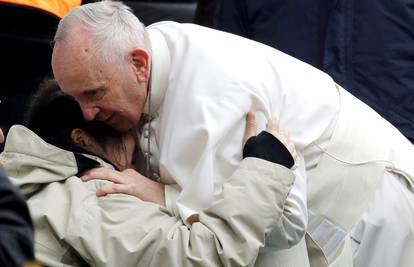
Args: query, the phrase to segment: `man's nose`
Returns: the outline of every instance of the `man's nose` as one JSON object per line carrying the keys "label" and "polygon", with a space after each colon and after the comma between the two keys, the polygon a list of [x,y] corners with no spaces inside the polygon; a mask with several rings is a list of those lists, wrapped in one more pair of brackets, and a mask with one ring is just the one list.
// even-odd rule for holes
{"label": "man's nose", "polygon": [[101,111],[100,110],[98,107],[94,107],[81,105],[81,111],[82,109],[83,117],[86,119],[84,120],[90,121],[95,119],[97,114]]}

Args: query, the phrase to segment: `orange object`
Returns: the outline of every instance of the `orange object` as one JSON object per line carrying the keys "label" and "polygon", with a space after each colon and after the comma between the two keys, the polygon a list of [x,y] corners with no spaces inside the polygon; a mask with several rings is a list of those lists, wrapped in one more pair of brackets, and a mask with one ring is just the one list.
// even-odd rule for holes
{"label": "orange object", "polygon": [[59,17],[59,18],[63,18],[70,10],[76,7],[81,5],[82,0],[0,0],[0,2],[12,3],[13,4],[28,6],[40,9],[46,11],[55,15]]}
{"label": "orange object", "polygon": [[36,264],[38,263],[31,262],[28,262],[24,263],[23,267],[41,267],[43,266]]}

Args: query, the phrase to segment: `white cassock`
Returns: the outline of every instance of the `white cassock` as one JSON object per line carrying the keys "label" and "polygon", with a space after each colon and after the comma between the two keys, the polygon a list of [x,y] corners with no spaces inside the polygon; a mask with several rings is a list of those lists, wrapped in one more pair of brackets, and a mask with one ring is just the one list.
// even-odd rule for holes
{"label": "white cassock", "polygon": [[[289,248],[300,240],[306,230],[308,218],[307,209],[307,173],[312,173],[322,158],[336,129],[341,107],[341,93],[352,99],[329,76],[310,66],[270,47],[233,35],[190,24],[180,24],[172,22],[159,22],[148,27],[152,49],[151,103],[147,102],[145,111],[154,117],[150,124],[145,124],[140,140],[142,151],[151,153],[153,169],[160,172],[161,181],[167,184],[177,183],[182,190],[179,194],[173,187],[166,186],[166,205],[185,221],[190,217],[211,204],[213,195],[219,191],[224,180],[231,175],[241,161],[242,142],[246,113],[253,110],[258,121],[258,132],[264,129],[268,119],[274,117],[278,119],[281,127],[288,130],[299,154],[294,172],[296,176],[295,184],[288,196],[282,221],[285,231],[271,234],[266,240],[268,249],[280,249]],[[257,266],[275,266],[282,254],[264,252],[259,255]],[[372,207],[364,213],[364,218],[375,213],[379,206],[373,202],[368,202]],[[408,226],[408,241],[413,242],[413,221]],[[371,252],[368,258],[385,256],[379,249]],[[294,260],[284,265],[299,266]],[[363,131],[349,125],[350,131]],[[298,250],[305,258],[307,250]],[[409,200],[413,201],[413,195],[407,194]],[[336,156],[346,155],[346,147],[342,153]],[[365,234],[370,224],[366,223],[365,230]],[[148,137],[151,141],[148,152]],[[358,255],[363,262],[364,255]]]}

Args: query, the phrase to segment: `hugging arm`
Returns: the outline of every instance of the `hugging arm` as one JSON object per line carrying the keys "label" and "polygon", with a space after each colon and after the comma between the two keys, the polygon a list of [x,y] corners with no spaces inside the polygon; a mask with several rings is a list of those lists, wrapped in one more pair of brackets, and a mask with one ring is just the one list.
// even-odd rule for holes
{"label": "hugging arm", "polygon": [[[269,120],[266,131],[256,136],[256,122],[253,114],[249,114],[247,118],[245,135],[244,140],[246,144],[243,151],[244,157],[252,157],[261,158],[287,167],[291,167],[298,156],[294,146],[285,130],[279,128],[278,123],[273,119]],[[267,237],[266,246],[273,249],[286,249],[298,243],[304,235],[306,228],[306,192],[302,192],[307,188],[305,180],[296,169],[294,173],[296,177],[295,183],[290,191],[285,203],[281,219],[276,222],[273,231]],[[123,193],[135,196],[145,201],[153,202],[164,205],[164,196],[167,203],[175,203],[175,199],[164,195],[164,185],[158,183],[146,178],[133,170],[127,170],[122,172],[101,168],[90,170],[84,177],[86,180],[103,178],[116,183],[107,185],[97,191],[98,196],[115,193]],[[174,204],[167,207],[177,214]]]}
{"label": "hugging arm", "polygon": [[159,205],[142,201],[135,197],[123,194],[110,194],[103,197],[95,197],[96,190],[109,183],[105,181],[94,180],[84,183],[75,178],[68,180],[56,194],[67,194],[76,191],[77,197],[60,197],[57,201],[61,199],[70,199],[73,212],[65,215],[69,217],[67,222],[52,221],[58,216],[46,214],[50,224],[54,225],[63,240],[73,248],[90,264],[98,266],[253,266],[260,248],[264,246],[265,237],[281,219],[286,199],[294,181],[294,176],[290,170],[280,165],[254,157],[247,157],[229,179],[224,183],[222,192],[216,197],[211,206],[198,214],[198,221],[189,226],[184,224],[180,217],[172,215],[169,210]]}
{"label": "hugging arm", "polygon": [[[179,217],[173,216],[162,206],[142,201],[132,196],[121,194],[111,194],[104,197],[97,197],[94,192],[107,181],[94,180],[84,183],[76,177],[69,178],[66,182],[46,188],[44,194],[54,199],[54,205],[68,205],[72,208],[66,210],[46,209],[43,217],[52,225],[57,236],[80,254],[85,261],[94,266],[244,266],[252,266],[257,256],[259,248],[263,246],[266,235],[281,217],[285,200],[294,180],[294,176],[288,168],[256,158],[246,158],[228,180],[224,183],[222,193],[218,196],[210,207],[199,213],[199,221],[194,223],[189,227],[184,224]],[[39,253],[49,253],[45,247]],[[61,220],[62,215],[68,220]]]}

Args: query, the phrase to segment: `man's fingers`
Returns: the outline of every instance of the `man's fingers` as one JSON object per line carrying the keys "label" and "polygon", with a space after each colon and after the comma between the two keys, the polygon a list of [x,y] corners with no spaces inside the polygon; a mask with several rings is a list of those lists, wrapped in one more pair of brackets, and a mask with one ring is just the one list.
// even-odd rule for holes
{"label": "man's fingers", "polygon": [[243,144],[245,144],[247,140],[251,137],[256,135],[256,132],[257,128],[256,119],[254,113],[250,112],[249,112],[246,117],[246,123],[245,134],[243,140]]}
{"label": "man's fingers", "polygon": [[284,129],[280,129],[279,131],[279,135],[283,136],[283,138],[285,138],[287,140],[291,139],[290,138],[289,132],[288,131]]}
{"label": "man's fingers", "polygon": [[289,142],[287,146],[286,146],[289,151],[291,154],[293,159],[296,160],[297,158],[297,154],[294,144],[291,142]]}
{"label": "man's fingers", "polygon": [[278,132],[279,130],[279,124],[278,120],[274,118],[270,118],[267,123],[266,127],[266,131],[271,132],[271,133]]}
{"label": "man's fingers", "polygon": [[4,136],[2,131],[0,128],[0,143],[1,145],[4,141]]}
{"label": "man's fingers", "polygon": [[119,172],[114,170],[103,167],[100,167],[89,170],[82,175],[82,180],[86,182],[87,181],[93,180],[95,179],[112,181],[113,182],[119,184],[124,182],[124,180]]}
{"label": "man's fingers", "polygon": [[123,194],[134,195],[134,189],[135,185],[127,184],[113,184],[109,185],[106,185],[97,190],[96,195],[99,196],[105,196],[109,194]]}
{"label": "man's fingers", "polygon": [[110,174],[108,174],[109,169],[107,168],[102,167],[98,167],[89,170],[84,173],[83,174],[81,177],[83,181],[88,181],[94,179],[99,179],[105,177],[106,177]]}
{"label": "man's fingers", "polygon": [[293,152],[291,153],[294,160],[295,162],[297,159],[298,155],[296,151],[297,150],[293,150]]}
{"label": "man's fingers", "polygon": [[122,171],[121,170],[121,175],[123,175],[133,178],[138,179],[145,178],[147,177],[145,177],[135,170],[133,169],[126,169]]}

